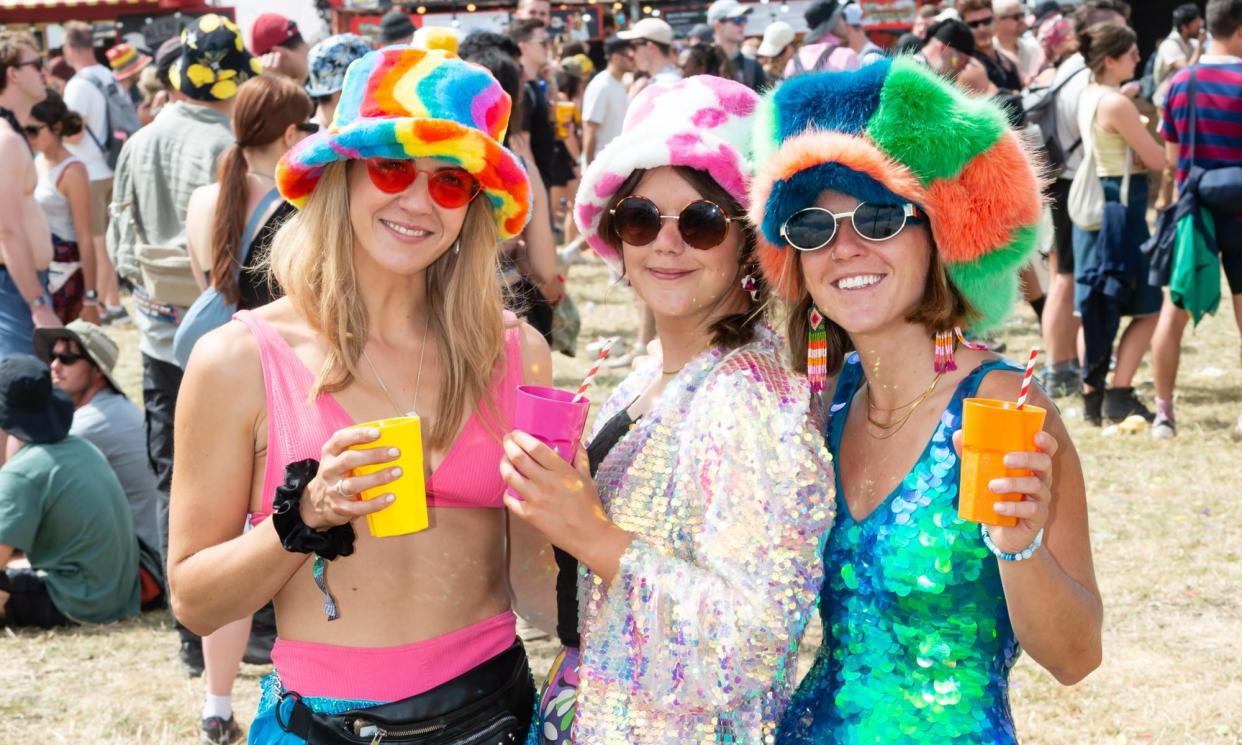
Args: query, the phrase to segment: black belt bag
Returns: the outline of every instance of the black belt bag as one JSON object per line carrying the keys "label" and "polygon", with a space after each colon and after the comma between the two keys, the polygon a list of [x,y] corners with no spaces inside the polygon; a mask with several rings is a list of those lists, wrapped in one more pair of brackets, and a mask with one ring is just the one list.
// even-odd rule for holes
{"label": "black belt bag", "polygon": [[[390,703],[330,715],[313,712],[296,692],[288,691],[281,694],[276,713],[277,722],[282,729],[305,740],[311,745],[376,745],[383,742],[398,745],[492,745],[524,742],[533,716],[535,691],[524,648],[519,639],[509,649],[456,678],[418,695]],[[282,706],[287,698],[294,702],[287,721],[282,717]]]}

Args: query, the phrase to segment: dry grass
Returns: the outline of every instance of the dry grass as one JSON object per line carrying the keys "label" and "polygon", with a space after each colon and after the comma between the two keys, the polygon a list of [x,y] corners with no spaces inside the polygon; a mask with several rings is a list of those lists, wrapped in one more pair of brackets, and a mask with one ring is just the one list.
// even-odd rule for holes
{"label": "dry grass", "polygon": [[[1073,401],[1063,403],[1087,473],[1097,573],[1106,605],[1105,663],[1084,682],[1066,689],[1025,657],[1013,677],[1012,703],[1022,741],[1031,745],[1151,743],[1241,743],[1242,739],[1242,506],[1237,468],[1242,446],[1227,435],[1242,406],[1237,333],[1227,311],[1207,321],[1186,344],[1181,393],[1181,433],[1173,443],[1157,444],[1144,435],[1109,438],[1082,424]],[[0,643],[0,742],[194,743],[203,683],[183,677],[175,657],[177,642],[165,613],[105,628],[82,628],[51,633],[5,632]],[[580,347],[598,336],[633,333],[635,318],[627,290],[610,285],[601,266],[574,266],[571,281],[585,321]],[[254,711],[261,668],[244,665],[234,703],[242,721]],[[137,398],[141,375],[133,330],[124,334],[120,378]],[[1036,340],[1034,319],[1025,311],[1000,336],[1019,354]],[[575,359],[556,357],[558,385],[574,386],[591,361],[584,351]],[[545,637],[531,639],[537,671],[546,668],[552,645]],[[621,376],[605,369],[595,385],[597,401]],[[818,629],[811,629],[807,645],[818,639]]]}

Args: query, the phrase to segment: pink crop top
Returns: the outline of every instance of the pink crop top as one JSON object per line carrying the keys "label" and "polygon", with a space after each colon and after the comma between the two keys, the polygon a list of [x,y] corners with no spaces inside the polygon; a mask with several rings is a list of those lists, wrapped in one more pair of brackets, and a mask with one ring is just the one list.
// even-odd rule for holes
{"label": "pink crop top", "polygon": [[[242,310],[233,316],[248,327],[258,343],[264,377],[267,412],[267,460],[264,474],[262,509],[250,515],[250,524],[257,524],[270,514],[275,488],[283,483],[286,464],[320,456],[323,445],[334,432],[355,423],[332,394],[323,394],[310,403],[308,396],[315,377],[280,334],[255,314]],[[497,467],[504,452],[497,435],[486,427],[477,410],[468,419],[462,431],[439,466],[430,476],[427,483],[427,499],[430,506],[470,508],[502,508],[505,485]],[[513,326],[504,333],[505,362],[489,391],[502,418],[502,430],[508,431],[513,413],[515,388],[523,383],[520,326]],[[506,312],[506,323],[512,323],[515,317]]]}

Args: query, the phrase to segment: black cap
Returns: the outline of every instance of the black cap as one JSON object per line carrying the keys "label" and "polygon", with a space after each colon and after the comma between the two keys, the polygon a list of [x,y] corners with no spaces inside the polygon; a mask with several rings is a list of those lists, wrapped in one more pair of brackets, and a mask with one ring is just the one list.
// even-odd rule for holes
{"label": "black cap", "polygon": [[927,40],[935,39],[940,41],[947,46],[967,56],[973,56],[976,49],[972,30],[962,21],[951,17],[940,21],[928,28]]}
{"label": "black cap", "polygon": [[27,354],[13,354],[0,359],[0,428],[25,442],[47,444],[59,442],[67,436],[73,419],[74,405],[64,392],[53,386],[49,367],[37,358]]}
{"label": "black cap", "polygon": [[382,43],[387,44],[412,36],[416,29],[407,14],[399,10],[391,10],[382,17],[380,25],[380,39]]}
{"label": "black cap", "polygon": [[837,0],[816,0],[804,11],[804,19],[809,30],[813,32],[820,26],[832,20],[833,16],[840,12],[841,6]]}
{"label": "black cap", "polygon": [[1051,15],[1061,12],[1061,3],[1056,0],[1046,0],[1034,6],[1033,12],[1035,19],[1035,23],[1038,24]]}

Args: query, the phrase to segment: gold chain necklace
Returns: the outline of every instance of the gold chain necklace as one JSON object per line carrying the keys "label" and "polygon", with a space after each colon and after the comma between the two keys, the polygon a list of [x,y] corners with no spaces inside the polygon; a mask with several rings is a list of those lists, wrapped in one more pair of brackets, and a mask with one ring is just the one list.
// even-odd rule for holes
{"label": "gold chain necklace", "polygon": [[[931,394],[935,390],[945,372],[940,372],[934,378],[927,388],[909,404],[893,409],[886,409],[874,406],[871,396],[871,386],[868,381],[865,394],[867,407],[867,421],[875,428],[879,430],[884,434],[874,434],[868,430],[868,434],[875,439],[888,439],[896,435],[909,420],[917,409]],[[872,415],[872,411],[890,412],[903,410],[901,409],[909,409],[904,415],[895,421],[887,423],[878,422]]]}
{"label": "gold chain necklace", "polygon": [[426,324],[420,350],[419,363],[416,378],[416,386],[414,394],[414,400],[409,410],[403,413],[401,407],[396,403],[378,370],[364,348],[362,354],[372,371],[383,393],[399,416],[419,416],[417,410],[418,393],[421,386],[421,376],[425,357],[426,343],[430,325]]}

